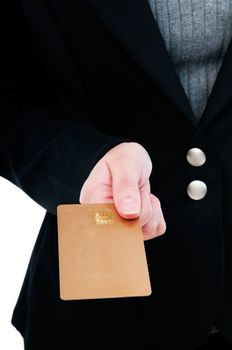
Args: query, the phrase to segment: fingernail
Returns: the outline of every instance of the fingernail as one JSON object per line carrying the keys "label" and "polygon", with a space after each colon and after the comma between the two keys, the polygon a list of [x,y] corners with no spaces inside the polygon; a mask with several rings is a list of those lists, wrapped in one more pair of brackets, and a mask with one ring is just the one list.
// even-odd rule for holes
{"label": "fingernail", "polygon": [[139,207],[135,200],[131,199],[126,199],[122,201],[121,207],[121,211],[125,214],[139,214]]}

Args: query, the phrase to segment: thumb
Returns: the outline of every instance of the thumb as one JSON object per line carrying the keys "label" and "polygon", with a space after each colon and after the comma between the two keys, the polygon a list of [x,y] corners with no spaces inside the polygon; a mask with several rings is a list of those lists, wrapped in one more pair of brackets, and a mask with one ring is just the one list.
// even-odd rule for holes
{"label": "thumb", "polygon": [[139,174],[138,167],[132,170],[130,167],[121,165],[118,168],[117,166],[113,167],[111,174],[112,174],[112,184],[113,200],[116,208],[118,212],[121,216],[125,218],[130,219],[136,218],[140,214],[141,208],[141,197],[138,182],[139,184]]}

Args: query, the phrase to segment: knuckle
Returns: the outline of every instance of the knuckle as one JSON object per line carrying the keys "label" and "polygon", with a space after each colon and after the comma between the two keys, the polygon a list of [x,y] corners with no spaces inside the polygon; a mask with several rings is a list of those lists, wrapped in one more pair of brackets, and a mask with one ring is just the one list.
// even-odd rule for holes
{"label": "knuckle", "polygon": [[152,198],[153,205],[159,207],[161,207],[161,203],[158,197],[154,195]]}
{"label": "knuckle", "polygon": [[156,234],[157,224],[154,223],[156,222],[150,222],[144,226],[143,229],[144,234],[148,236],[155,236]]}
{"label": "knuckle", "polygon": [[143,229],[143,233],[146,238],[149,239],[157,237],[163,235],[166,231],[166,224],[164,223],[160,223],[157,225],[153,225],[148,228]]}
{"label": "knuckle", "polygon": [[144,239],[145,240],[151,239],[152,237],[149,231],[143,230],[142,231]]}
{"label": "knuckle", "polygon": [[151,193],[150,196],[151,202],[153,207],[157,208],[161,208],[161,203],[158,197]]}
{"label": "knuckle", "polygon": [[159,236],[164,234],[166,231],[166,226],[165,222],[160,223],[157,227],[157,231],[156,229],[157,232],[157,236],[158,234]]}
{"label": "knuckle", "polygon": [[157,236],[156,231],[150,230],[148,231],[143,231],[143,235],[145,239],[151,239],[156,237]]}

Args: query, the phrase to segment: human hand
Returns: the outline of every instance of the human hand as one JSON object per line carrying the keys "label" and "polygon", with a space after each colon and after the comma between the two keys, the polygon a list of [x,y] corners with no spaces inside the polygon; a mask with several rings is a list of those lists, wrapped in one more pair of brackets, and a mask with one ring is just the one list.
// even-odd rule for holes
{"label": "human hand", "polygon": [[150,193],[150,184],[149,179],[152,169],[152,163],[148,153],[143,146],[135,142],[122,142],[111,149],[96,163],[82,187],[79,200],[81,204],[88,203],[105,203],[110,202],[114,204],[119,214],[126,219],[132,219],[140,216],[141,226],[144,240],[148,240],[161,235],[166,231],[166,225],[159,200],[155,195]]}

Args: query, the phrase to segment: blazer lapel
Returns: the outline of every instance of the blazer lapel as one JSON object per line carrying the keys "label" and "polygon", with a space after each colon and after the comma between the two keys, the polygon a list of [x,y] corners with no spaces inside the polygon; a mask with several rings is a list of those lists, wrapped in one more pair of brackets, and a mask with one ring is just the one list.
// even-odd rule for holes
{"label": "blazer lapel", "polygon": [[220,118],[219,114],[226,106],[232,98],[232,39],[231,39],[222,62],[222,64],[216,79],[212,90],[208,100],[204,111],[199,122],[199,126],[202,130],[210,126],[213,121],[217,122]]}
{"label": "blazer lapel", "polygon": [[188,98],[181,84],[173,63],[169,55],[157,24],[147,1],[145,0],[88,0],[89,3],[95,10],[111,31],[133,58],[154,81],[160,88],[179,109],[186,118],[196,127],[202,129],[206,129],[216,118],[232,97],[232,38],[228,47],[219,72],[215,81],[214,86],[208,100],[204,111],[199,122],[195,118]]}
{"label": "blazer lapel", "polygon": [[173,63],[170,58],[161,34],[157,24],[147,1],[143,0],[87,0],[92,7],[115,37],[141,67],[179,109],[180,111],[193,125],[198,127],[190,103],[180,82]]}
{"label": "blazer lapel", "polygon": [[[202,116],[199,122],[195,119],[190,103],[181,84],[173,63],[169,55],[157,24],[147,1],[145,0],[86,0],[91,7],[119,42],[143,70],[177,107],[182,115],[196,128],[205,129],[215,120],[215,118],[226,105],[232,97],[232,39],[223,60],[222,65]],[[49,0],[55,11],[59,16],[62,22],[63,6],[68,11],[75,10],[75,0],[70,0],[73,4],[66,4],[69,2],[62,2],[61,8],[59,8],[60,1],[56,0]],[[70,16],[70,22],[65,22],[65,26],[70,26],[72,32],[76,25],[73,20],[74,16]],[[72,39],[72,45],[77,45]]]}

